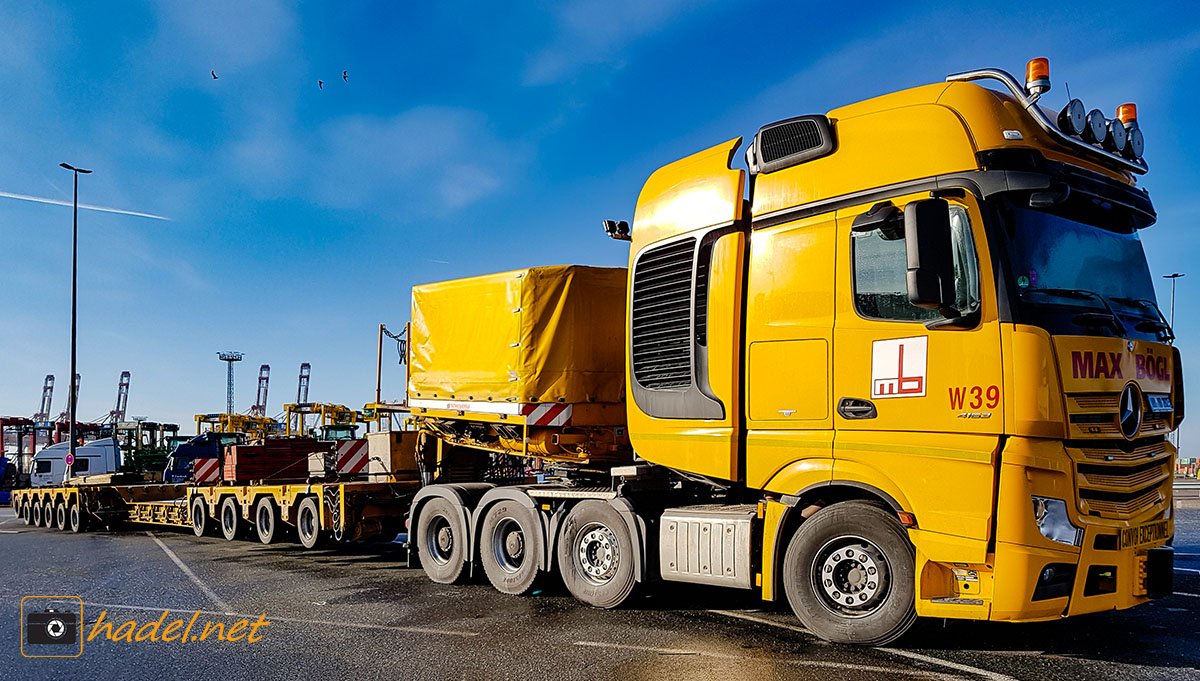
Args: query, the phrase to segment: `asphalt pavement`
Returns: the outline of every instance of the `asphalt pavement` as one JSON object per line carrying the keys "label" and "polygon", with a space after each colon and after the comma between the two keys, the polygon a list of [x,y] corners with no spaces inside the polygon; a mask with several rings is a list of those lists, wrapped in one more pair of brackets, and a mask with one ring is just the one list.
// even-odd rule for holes
{"label": "asphalt pavement", "polygon": [[[163,679],[190,678],[255,679],[653,679],[920,679],[1200,679],[1200,510],[1177,512],[1177,594],[1133,609],[1036,624],[924,620],[893,648],[867,649],[826,644],[804,630],[785,605],[764,604],[751,593],[662,583],[628,607],[606,612],[581,605],[550,581],[531,597],[504,597],[481,580],[461,586],[434,585],[419,569],[410,569],[400,544],[375,544],[307,552],[292,544],[233,543],[168,529],[131,529],[80,535],[26,527],[6,507],[0,510],[0,619],[0,645],[8,678],[21,680],[82,678]],[[20,651],[21,600],[27,596],[60,598],[65,611],[75,595],[84,602],[80,636],[85,639],[102,616],[119,638],[120,625],[131,620],[139,633],[152,622],[197,619],[192,635],[181,641],[110,641],[103,632],[84,644],[78,658],[25,658]],[[204,624],[224,630],[242,619],[251,624],[262,619],[271,623],[255,629],[256,641],[240,640],[191,640]]]}

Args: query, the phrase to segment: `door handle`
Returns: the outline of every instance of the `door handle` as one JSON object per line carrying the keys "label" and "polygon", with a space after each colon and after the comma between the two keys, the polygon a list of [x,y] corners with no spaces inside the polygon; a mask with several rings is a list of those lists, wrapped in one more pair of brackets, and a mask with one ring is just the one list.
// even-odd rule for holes
{"label": "door handle", "polygon": [[859,398],[848,398],[844,397],[839,400],[837,411],[842,417],[849,420],[866,419],[876,418],[877,414],[875,406],[871,401]]}

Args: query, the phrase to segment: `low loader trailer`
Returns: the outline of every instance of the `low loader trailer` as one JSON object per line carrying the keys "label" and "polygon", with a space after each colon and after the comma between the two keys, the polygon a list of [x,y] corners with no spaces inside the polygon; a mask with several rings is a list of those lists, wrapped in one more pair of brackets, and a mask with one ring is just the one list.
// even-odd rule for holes
{"label": "low loader trailer", "polygon": [[[77,479],[79,483],[53,487],[13,490],[13,506],[26,524],[80,533],[97,526],[110,527],[128,523],[190,528],[197,536],[218,535],[230,540],[248,536],[269,544],[291,535],[307,549],[331,542],[391,539],[403,530],[403,516],[419,485],[411,459],[416,433],[395,432],[371,434],[370,472],[358,479],[338,480],[336,474],[325,476],[312,475],[306,480],[272,482],[264,480],[209,483],[147,483],[128,475],[105,476],[104,480]],[[326,460],[325,452],[313,453],[309,473]]]}
{"label": "low loader trailer", "polygon": [[1058,112],[1045,108],[1050,65],[1035,58],[1023,83],[1001,69],[968,70],[936,83],[765,125],[747,146],[745,169],[732,163],[743,140],[729,140],[654,171],[639,195],[632,222],[605,220],[608,235],[629,244],[628,268],[538,267],[414,287],[407,343],[409,430],[385,447],[396,464],[378,481],[42,489],[14,492],[24,518],[73,528],[76,512],[207,529],[211,521],[231,539],[241,524],[264,517],[294,527],[306,546],[321,534],[361,538],[408,523],[410,549],[431,581],[449,584],[480,572],[502,593],[531,594],[537,581],[557,576],[578,600],[600,608],[616,607],[662,580],[754,590],[766,601],[786,600],[805,627],[829,641],[882,646],[903,635],[920,616],[1024,623],[1136,606],[1173,591],[1172,433],[1184,418],[1182,358],[1158,303],[1139,233],[1157,221],[1153,204],[1136,179],[1147,171],[1136,106],[1122,103],[1111,118],[1073,98]]}

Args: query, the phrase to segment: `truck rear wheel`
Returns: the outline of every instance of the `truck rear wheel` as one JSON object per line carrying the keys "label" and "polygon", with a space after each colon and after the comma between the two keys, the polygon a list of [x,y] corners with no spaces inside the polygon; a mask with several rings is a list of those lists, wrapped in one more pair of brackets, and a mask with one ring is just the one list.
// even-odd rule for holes
{"label": "truck rear wheel", "polygon": [[893,514],[868,502],[848,501],[824,508],[803,522],[790,540],[784,560],[782,580],[789,603],[799,620],[821,638],[838,643],[879,646],[894,642],[916,622],[915,599],[915,552],[904,529]]}
{"label": "truck rear wheel", "polygon": [[242,524],[240,507],[237,501],[232,497],[226,497],[221,504],[220,515],[220,525],[222,534],[226,540],[231,541],[237,538]]}
{"label": "truck rear wheel", "polygon": [[204,536],[208,530],[208,525],[209,517],[206,503],[202,497],[197,496],[192,499],[190,510],[190,515],[194,534],[199,537]]}
{"label": "truck rear wheel", "polygon": [[558,545],[557,560],[560,573],[567,588],[577,599],[595,607],[612,608],[619,606],[631,595],[636,585],[634,566],[634,544],[628,527],[618,512],[605,502],[597,500],[585,500],[576,505],[568,514],[564,522]]}
{"label": "truck rear wheel", "polygon": [[87,530],[87,520],[78,503],[72,503],[69,508],[68,513],[68,526],[71,532],[76,533],[81,533]]}
{"label": "truck rear wheel", "polygon": [[320,506],[316,497],[306,497],[300,503],[297,509],[296,518],[297,535],[302,546],[307,549],[311,549],[317,546],[321,541],[322,536],[320,526]]}
{"label": "truck rear wheel", "polygon": [[542,528],[536,513],[515,501],[503,500],[490,507],[484,516],[481,524],[479,557],[490,582],[500,592],[512,595],[523,595],[529,591],[541,573],[538,564],[543,549]]}
{"label": "truck rear wheel", "polygon": [[54,521],[53,526],[60,531],[67,529],[67,508],[65,502],[59,501],[55,504]]}
{"label": "truck rear wheel", "polygon": [[443,497],[433,497],[421,508],[417,523],[416,544],[422,568],[432,581],[444,584],[451,584],[462,578],[467,561],[466,532],[462,524],[462,511],[458,505]]}
{"label": "truck rear wheel", "polygon": [[31,510],[30,514],[31,520],[31,524],[36,527],[43,527],[44,517],[44,511],[42,502],[38,500],[34,500],[31,504]]}
{"label": "truck rear wheel", "polygon": [[271,544],[278,540],[281,534],[278,508],[271,497],[263,497],[257,502],[255,510],[255,527],[258,538],[264,544]]}

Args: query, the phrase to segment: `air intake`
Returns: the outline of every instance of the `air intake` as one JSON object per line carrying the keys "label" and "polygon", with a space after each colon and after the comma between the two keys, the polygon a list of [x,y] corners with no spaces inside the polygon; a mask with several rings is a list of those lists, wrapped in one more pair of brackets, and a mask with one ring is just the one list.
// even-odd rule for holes
{"label": "air intake", "polygon": [[647,251],[637,262],[632,282],[631,351],[634,378],[641,386],[654,390],[686,389],[692,385],[691,330],[692,285],[695,239],[684,239]]}
{"label": "air intake", "polygon": [[834,150],[834,141],[832,127],[827,117],[822,115],[810,115],[790,119],[763,126],[756,135],[752,144],[747,151],[747,163],[751,173],[768,173],[831,154]]}

